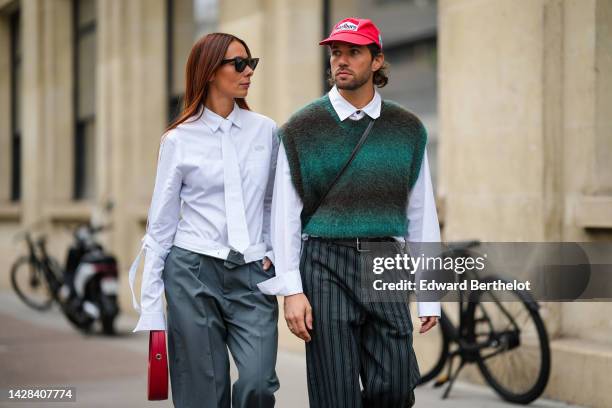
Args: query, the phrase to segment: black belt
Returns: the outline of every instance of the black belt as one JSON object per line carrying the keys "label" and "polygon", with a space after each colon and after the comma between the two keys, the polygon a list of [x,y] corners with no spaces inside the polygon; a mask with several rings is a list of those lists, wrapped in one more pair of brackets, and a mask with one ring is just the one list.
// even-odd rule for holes
{"label": "black belt", "polygon": [[366,252],[370,250],[365,248],[364,249],[364,244],[373,243],[392,242],[396,242],[395,238],[389,237],[365,238],[332,238],[309,236],[308,240],[323,242],[331,244],[336,245],[354,248],[360,252]]}

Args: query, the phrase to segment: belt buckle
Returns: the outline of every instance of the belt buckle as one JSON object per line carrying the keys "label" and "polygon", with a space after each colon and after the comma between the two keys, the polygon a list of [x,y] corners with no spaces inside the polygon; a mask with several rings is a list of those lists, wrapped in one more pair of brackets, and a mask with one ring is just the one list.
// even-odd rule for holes
{"label": "belt buckle", "polygon": [[230,249],[227,258],[224,263],[224,266],[229,269],[233,269],[237,267],[245,264],[245,260],[243,254],[233,249]]}
{"label": "belt buckle", "polygon": [[361,245],[361,242],[357,236],[356,241],[356,248],[358,252],[369,252],[372,250],[362,249]]}

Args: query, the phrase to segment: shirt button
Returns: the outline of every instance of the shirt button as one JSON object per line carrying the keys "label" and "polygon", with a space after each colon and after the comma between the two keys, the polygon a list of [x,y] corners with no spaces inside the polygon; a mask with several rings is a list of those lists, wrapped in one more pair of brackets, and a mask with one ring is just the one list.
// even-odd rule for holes
{"label": "shirt button", "polygon": [[356,113],[358,115],[362,114],[361,113],[361,110],[357,110]]}

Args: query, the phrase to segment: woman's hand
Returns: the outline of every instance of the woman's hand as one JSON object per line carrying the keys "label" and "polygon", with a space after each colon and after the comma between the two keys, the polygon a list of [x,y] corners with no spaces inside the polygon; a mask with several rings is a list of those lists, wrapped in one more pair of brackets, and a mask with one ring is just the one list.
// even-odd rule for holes
{"label": "woman's hand", "polygon": [[268,257],[264,257],[262,261],[263,266],[263,270],[266,271],[272,266],[272,262],[271,261]]}

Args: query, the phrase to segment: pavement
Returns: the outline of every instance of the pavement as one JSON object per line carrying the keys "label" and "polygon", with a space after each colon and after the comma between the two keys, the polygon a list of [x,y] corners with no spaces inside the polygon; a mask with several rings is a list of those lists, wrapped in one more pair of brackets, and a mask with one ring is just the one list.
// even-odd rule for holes
{"label": "pavement", "polygon": [[[19,402],[0,401],[0,407],[36,407],[49,406],[55,408],[96,407],[172,407],[171,399],[159,402],[146,401],[146,380],[148,341],[147,333],[131,333],[136,318],[127,314],[122,315],[117,322],[119,336],[109,337],[96,334],[84,335],[72,328],[57,308],[44,313],[27,308],[11,291],[2,291],[0,297],[0,390],[12,387],[23,388],[34,386],[64,386],[75,387],[76,402],[63,403]],[[428,385],[416,389],[416,407],[490,408],[517,406],[503,401],[489,388],[457,381],[448,399],[441,400],[442,389],[435,389]],[[280,348],[278,356],[277,371],[282,386],[277,394],[277,407],[308,408],[305,355]],[[529,405],[537,408],[578,407],[560,402],[540,399]],[[236,378],[236,370],[232,364],[231,378]]]}

